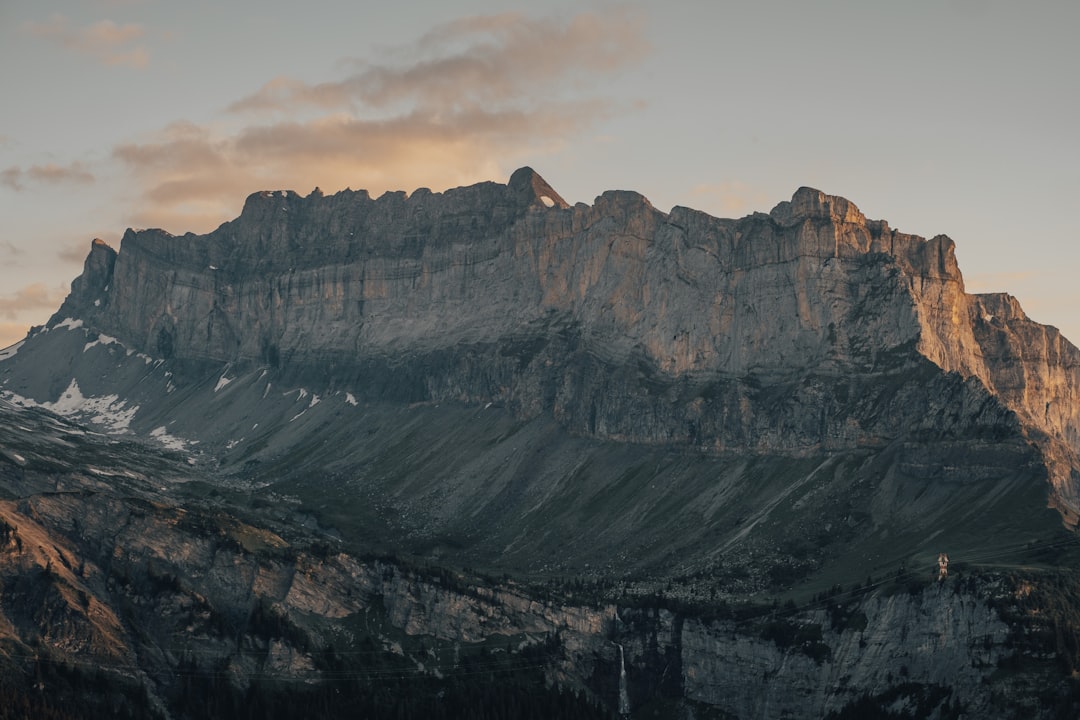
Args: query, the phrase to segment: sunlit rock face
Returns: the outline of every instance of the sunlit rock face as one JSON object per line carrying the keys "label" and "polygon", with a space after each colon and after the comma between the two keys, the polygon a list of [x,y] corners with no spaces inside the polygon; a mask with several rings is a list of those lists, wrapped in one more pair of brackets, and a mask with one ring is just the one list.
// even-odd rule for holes
{"label": "sunlit rock face", "polygon": [[1080,441],[1080,352],[1054,329],[1032,322],[1007,295],[966,295],[950,238],[927,239],[894,231],[883,221],[868,220],[850,201],[805,187],[770,212],[730,221],[678,206],[664,214],[634,192],[606,191],[590,205],[569,206],[534,170],[522,168],[504,185],[489,182],[435,194],[425,189],[371,199],[365,191],[300,196],[289,191],[250,195],[240,216],[207,235],[174,237],[160,230],[127,231],[118,254],[97,242],[54,324],[73,316],[153,357],[187,362],[267,367],[283,375],[348,390],[354,397],[413,402],[500,403],[525,418],[549,414],[575,433],[630,442],[673,444],[708,450],[747,448],[800,451],[874,444],[925,422],[933,397],[892,399],[860,407],[848,401],[884,376],[900,378],[924,361],[979,383],[961,390],[962,425],[1011,411],[1044,450],[1056,501],[1068,515],[1080,502],[1073,470]]}

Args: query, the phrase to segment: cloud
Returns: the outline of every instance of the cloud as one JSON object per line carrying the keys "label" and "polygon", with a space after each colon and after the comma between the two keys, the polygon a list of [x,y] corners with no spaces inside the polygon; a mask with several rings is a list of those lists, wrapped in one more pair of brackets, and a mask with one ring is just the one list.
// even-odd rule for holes
{"label": "cloud", "polygon": [[507,164],[535,154],[554,151],[621,109],[594,90],[601,79],[627,67],[649,51],[640,17],[622,10],[600,16],[585,14],[566,21],[530,18],[519,14],[473,17],[438,26],[413,43],[385,51],[381,64],[365,63],[343,80],[313,84],[279,76],[228,108],[229,116],[242,119],[228,130],[179,122],[148,138],[114,147],[113,156],[129,170],[141,191],[136,225],[160,225],[175,231],[206,230],[236,214],[243,197],[259,189],[363,187],[373,192],[426,186],[440,189],[499,176]]}
{"label": "cloud", "polygon": [[35,283],[19,289],[13,294],[5,296],[0,296],[0,317],[13,321],[18,320],[22,313],[46,310],[53,311],[57,309],[65,298],[67,291],[62,288],[50,288],[42,283]]}
{"label": "cloud", "polygon": [[715,214],[719,217],[741,217],[755,210],[768,210],[770,200],[766,193],[741,182],[736,181],[713,184],[698,184],[690,191],[696,202],[703,203],[705,211]]}
{"label": "cloud", "polygon": [[81,240],[77,242],[66,242],[56,253],[56,257],[64,263],[82,265],[89,252],[90,243]]}
{"label": "cloud", "polygon": [[589,85],[596,74],[612,73],[644,55],[651,49],[643,33],[641,18],[625,10],[616,10],[602,17],[592,14],[578,15],[565,24],[553,19],[533,19],[519,13],[465,18],[438,26],[405,48],[390,49],[389,54],[407,58],[395,64],[361,63],[359,71],[340,81],[310,84],[286,77],[274,78],[257,92],[230,105],[231,112],[272,111],[291,113],[304,106],[327,110],[366,108],[414,107],[422,111],[444,113],[483,107],[498,107],[530,97],[543,98],[557,87]]}
{"label": "cloud", "polygon": [[965,277],[965,284],[967,292],[1000,292],[1002,287],[1012,287],[1021,286],[1033,282],[1044,282],[1046,277],[1045,273],[1039,273],[1029,270],[1017,270],[1013,271],[974,273]]}
{"label": "cloud", "polygon": [[27,323],[18,323],[0,322],[0,349],[8,347],[19,341],[24,339],[31,326]]}
{"label": "cloud", "polygon": [[75,27],[67,17],[55,13],[45,22],[28,22],[23,25],[24,31],[33,36],[57,43],[66,49],[92,58],[106,65],[113,66],[145,67],[149,61],[149,54],[143,46],[133,44],[146,34],[142,25],[132,23],[120,25],[111,20],[103,20],[81,27]]}
{"label": "cloud", "polygon": [[33,165],[26,169],[16,166],[9,167],[0,172],[0,183],[18,191],[25,189],[27,183],[57,184],[68,183],[75,183],[86,184],[94,182],[94,175],[79,162],[75,162],[67,166],[63,166],[52,163],[41,165]]}

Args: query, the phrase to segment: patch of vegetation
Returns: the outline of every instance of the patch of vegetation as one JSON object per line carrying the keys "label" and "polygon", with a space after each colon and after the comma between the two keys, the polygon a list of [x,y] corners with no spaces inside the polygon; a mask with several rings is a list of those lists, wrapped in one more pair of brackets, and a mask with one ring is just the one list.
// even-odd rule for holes
{"label": "patch of vegetation", "polygon": [[822,628],[820,624],[806,623],[798,623],[786,618],[777,618],[767,622],[761,627],[760,636],[763,640],[770,641],[783,651],[795,650],[804,654],[819,664],[831,660],[832,650],[823,640]]}
{"label": "patch of vegetation", "polygon": [[933,717],[942,720],[956,720],[967,716],[964,706],[956,699],[950,699],[953,690],[939,685],[926,685],[915,683],[903,683],[874,696],[864,695],[839,711],[834,711],[825,716],[825,720],[921,720]]}
{"label": "patch of vegetation", "polygon": [[51,660],[44,655],[26,666],[10,665],[0,667],[0,720],[103,720],[107,719],[132,720],[162,717],[155,710],[144,687],[136,681],[92,664]]}
{"label": "patch of vegetation", "polygon": [[177,715],[195,720],[215,720],[219,718],[281,719],[302,717],[314,720],[345,717],[406,718],[563,718],[590,720],[612,717],[608,711],[567,690],[547,686],[539,666],[543,659],[526,653],[495,655],[484,650],[462,658],[460,665],[440,678],[420,672],[411,660],[377,649],[370,643],[355,652],[338,654],[329,650],[320,654],[321,680],[303,682],[257,675],[245,688],[237,688],[230,679],[227,661],[205,668],[189,657],[184,659],[179,670],[180,684],[175,700]]}
{"label": "patch of vegetation", "polygon": [[0,518],[0,547],[11,545],[15,547],[20,553],[22,550],[22,540],[19,535],[17,526],[12,525],[8,523],[2,518]]}
{"label": "patch of vegetation", "polygon": [[998,612],[1014,629],[1008,644],[1018,651],[1018,658],[1028,657],[1037,658],[1052,652],[1064,676],[1080,678],[1080,574],[1070,571],[1060,570],[1049,573],[1013,573],[1005,577],[1006,593],[994,599],[992,604]]}
{"label": "patch of vegetation", "polygon": [[839,632],[850,631],[861,632],[865,630],[868,624],[867,615],[861,610],[859,605],[854,603],[830,603],[827,607],[830,619],[830,626],[833,631]]}

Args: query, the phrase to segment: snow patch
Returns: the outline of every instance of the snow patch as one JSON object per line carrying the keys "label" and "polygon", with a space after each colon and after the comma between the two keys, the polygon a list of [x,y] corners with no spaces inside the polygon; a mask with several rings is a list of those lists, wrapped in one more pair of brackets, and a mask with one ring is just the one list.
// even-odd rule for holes
{"label": "snow patch", "polygon": [[0,350],[0,361],[8,359],[16,355],[18,351],[24,344],[25,340],[16,343],[4,349]]}
{"label": "snow patch", "polygon": [[100,307],[101,303],[101,300],[99,299],[95,299],[94,304],[95,307]]}
{"label": "snow patch", "polygon": [[168,449],[179,451],[185,450],[189,442],[181,438],[168,434],[165,426],[160,426],[150,432],[150,436],[159,442],[163,446]]}
{"label": "snow patch", "polygon": [[130,356],[134,355],[138,358],[144,361],[144,364],[148,365],[153,362],[153,358],[145,354],[140,352],[138,353],[134,350],[130,348],[126,348],[126,356],[130,357]]}
{"label": "snow patch", "polygon": [[292,417],[289,422],[291,423],[299,418],[307,412],[306,408],[297,414]]}
{"label": "snow patch", "polygon": [[357,400],[351,393],[347,392],[346,395],[346,402],[353,406],[357,406],[358,404]]}
{"label": "snow patch", "polygon": [[272,383],[267,383],[267,384],[264,390],[262,397],[264,400],[266,398],[272,386]]}
{"label": "snow patch", "polygon": [[97,345],[102,345],[117,344],[122,346],[122,343],[115,338],[104,334],[99,334],[97,339],[84,345],[83,353],[84,352]]}
{"label": "snow patch", "polygon": [[39,407],[62,416],[78,416],[86,419],[95,424],[104,426],[114,432],[128,431],[131,420],[139,409],[138,405],[130,406],[116,394],[97,397],[83,395],[77,381],[73,378],[67,388],[55,402],[38,403],[28,398],[10,394],[21,405],[28,407]]}
{"label": "snow patch", "polygon": [[223,388],[233,381],[233,378],[229,378],[223,374],[219,379],[214,389],[215,394],[216,393]]}
{"label": "snow patch", "polygon": [[539,197],[541,201],[546,207],[550,208],[554,206],[555,202],[549,197],[545,195]]}
{"label": "snow patch", "polygon": [[244,441],[243,437],[238,440],[229,440],[226,444],[226,450],[231,450],[232,449]]}
{"label": "snow patch", "polygon": [[67,328],[73,330],[83,327],[83,321],[80,319],[69,318],[65,318],[65,319],[53,327],[52,329]]}
{"label": "snow patch", "polygon": [[313,394],[308,409],[313,407],[320,402],[320,398],[318,394]]}

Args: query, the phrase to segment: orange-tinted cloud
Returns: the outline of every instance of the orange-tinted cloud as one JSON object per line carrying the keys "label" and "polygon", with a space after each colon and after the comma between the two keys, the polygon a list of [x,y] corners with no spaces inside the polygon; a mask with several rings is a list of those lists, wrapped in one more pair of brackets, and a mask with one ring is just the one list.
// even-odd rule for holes
{"label": "orange-tinted cloud", "polygon": [[23,190],[27,183],[59,184],[64,183],[90,183],[94,182],[94,176],[79,161],[69,165],[63,166],[51,163],[43,165],[34,165],[24,169],[15,165],[0,171],[0,183],[18,191]]}
{"label": "orange-tinted cloud", "polygon": [[597,74],[614,72],[649,52],[640,17],[622,9],[604,15],[582,14],[565,23],[550,19],[533,19],[518,13],[466,18],[440,25],[406,48],[391,50],[389,54],[406,58],[395,64],[362,63],[358,71],[342,81],[311,84],[285,77],[274,78],[255,93],[229,106],[232,112],[259,111],[294,112],[305,105],[323,110],[380,109],[398,106],[443,113],[482,107],[497,108],[507,103],[518,105],[524,98],[547,99],[556,88],[589,84]]}
{"label": "orange-tinted cloud", "polygon": [[965,284],[967,292],[975,293],[988,292],[1001,292],[1003,288],[1022,286],[1028,284],[1046,282],[1046,273],[1037,273],[1032,270],[1011,271],[990,273],[976,273],[965,276]]}
{"label": "orange-tinted cloud", "polygon": [[499,176],[521,157],[554,150],[620,109],[590,90],[602,76],[622,69],[649,50],[639,17],[619,10],[603,17],[583,14],[566,22],[533,19],[517,14],[470,18],[439,26],[410,45],[385,52],[390,61],[364,65],[345,80],[314,85],[279,77],[230,107],[234,116],[254,112],[256,121],[227,131],[180,122],[145,140],[116,147],[112,155],[131,171],[141,190],[139,210],[132,218],[136,225],[164,227],[174,232],[205,231],[236,215],[246,194],[263,189],[295,189],[303,193],[317,185],[328,192],[348,186],[362,187],[376,194],[388,189],[444,188]]}
{"label": "orange-tinted cloud", "polygon": [[25,338],[30,327],[30,323],[20,323],[0,322],[0,349],[8,347]]}
{"label": "orange-tinted cloud", "polygon": [[60,249],[56,251],[56,258],[65,263],[82,266],[90,250],[90,242],[84,240],[64,242]]}
{"label": "orange-tinted cloud", "polygon": [[16,290],[15,293],[5,296],[0,296],[0,316],[8,320],[17,320],[19,315],[26,312],[43,311],[41,310],[53,311],[59,307],[68,292],[62,288],[50,288],[42,283],[35,283]]}
{"label": "orange-tinted cloud", "polygon": [[739,218],[757,210],[768,212],[770,200],[767,194],[743,183],[735,181],[712,184],[699,184],[690,191],[695,200],[695,206],[699,203],[703,206],[699,209],[719,217],[730,218]]}
{"label": "orange-tinted cloud", "polygon": [[109,20],[104,20],[81,27],[73,26],[69,18],[55,13],[47,21],[26,23],[22,28],[31,35],[57,43],[66,49],[92,58],[106,65],[115,66],[145,67],[149,60],[149,54],[143,46],[133,44],[146,34],[142,25],[131,23],[121,25]]}

